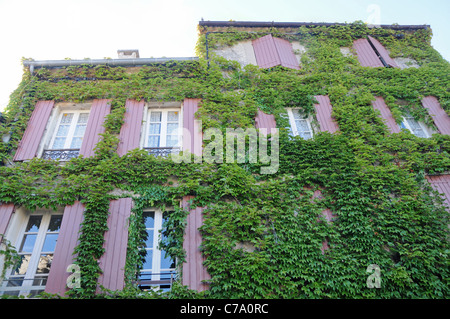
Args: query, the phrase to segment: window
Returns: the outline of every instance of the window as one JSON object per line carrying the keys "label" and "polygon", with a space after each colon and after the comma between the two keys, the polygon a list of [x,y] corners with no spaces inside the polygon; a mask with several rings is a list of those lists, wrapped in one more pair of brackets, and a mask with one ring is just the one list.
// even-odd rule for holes
{"label": "window", "polygon": [[305,139],[309,139],[313,137],[313,131],[311,125],[311,118],[306,116],[301,113],[299,109],[293,109],[289,108],[287,110],[290,126],[292,136],[299,136]]}
{"label": "window", "polygon": [[178,153],[181,149],[182,141],[181,113],[179,108],[170,108],[166,109],[162,108],[163,109],[149,109],[148,111],[147,124],[148,122],[144,144],[144,149],[148,150],[150,154],[157,156],[165,156],[171,153]]}
{"label": "window", "polygon": [[426,125],[421,122],[416,121],[412,116],[408,114],[408,115],[404,116],[400,126],[402,129],[406,129],[418,137],[427,138],[431,137],[431,134],[429,130],[426,126]]}
{"label": "window", "polygon": [[145,246],[146,253],[145,262],[139,276],[139,287],[144,290],[154,288],[158,288],[164,290],[170,289],[172,281],[174,280],[175,274],[175,262],[168,256],[167,256],[165,251],[158,248],[159,244],[160,233],[163,224],[166,220],[164,214],[159,210],[153,210],[149,211],[145,211],[143,215],[147,238]]}
{"label": "window", "polygon": [[89,111],[79,111],[72,110],[61,112],[58,117],[56,126],[47,148],[43,152],[42,158],[47,159],[51,159],[66,160],[74,157],[78,157],[81,146],[86,129],[89,116]]}
{"label": "window", "polygon": [[7,270],[6,277],[0,288],[0,294],[17,296],[22,295],[29,295],[33,296],[44,291],[50,269],[61,224],[62,218],[62,214],[48,211],[39,211],[34,213],[28,213],[22,226],[15,246],[20,257],[20,262],[11,269]]}

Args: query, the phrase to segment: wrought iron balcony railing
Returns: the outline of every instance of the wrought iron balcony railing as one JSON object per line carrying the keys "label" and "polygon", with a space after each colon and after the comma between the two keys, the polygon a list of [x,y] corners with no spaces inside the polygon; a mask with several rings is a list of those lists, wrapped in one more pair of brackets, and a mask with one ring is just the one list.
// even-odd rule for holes
{"label": "wrought iron balcony railing", "polygon": [[146,290],[156,288],[163,290],[170,290],[174,280],[176,279],[177,275],[175,270],[170,270],[172,271],[160,272],[162,273],[142,272],[140,273],[136,281],[137,286],[142,290]]}
{"label": "wrought iron balcony railing", "polygon": [[166,157],[170,154],[177,154],[181,151],[180,147],[146,147],[143,149],[147,151],[149,155],[153,155],[156,157],[160,156],[165,157]]}
{"label": "wrought iron balcony railing", "polygon": [[71,158],[75,158],[79,156],[80,149],[49,149],[43,151],[42,158],[45,159],[62,160],[62,161],[66,160],[70,160]]}

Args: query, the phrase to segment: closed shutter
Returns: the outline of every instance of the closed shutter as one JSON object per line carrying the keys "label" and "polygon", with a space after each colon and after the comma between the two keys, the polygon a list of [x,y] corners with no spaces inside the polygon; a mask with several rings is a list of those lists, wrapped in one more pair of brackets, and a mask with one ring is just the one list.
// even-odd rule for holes
{"label": "closed shutter", "polygon": [[128,151],[139,148],[140,136],[142,126],[144,106],[144,101],[127,100],[125,107],[126,109],[124,117],[124,123],[121,128],[119,138],[119,143],[117,151],[118,155],[121,156],[125,155]]}
{"label": "closed shutter", "polygon": [[389,129],[391,133],[398,133],[401,131],[395,120],[392,115],[389,108],[388,107],[385,103],[384,99],[381,97],[376,97],[376,101],[372,101],[372,104],[374,108],[380,111],[382,117],[385,121],[385,123]]}
{"label": "closed shutter", "polygon": [[450,118],[446,112],[442,108],[436,97],[432,96],[427,96],[422,99],[422,103],[424,107],[428,109],[428,111],[440,133],[443,134],[450,135]]}
{"label": "closed shutter", "polygon": [[427,179],[435,190],[439,192],[444,200],[444,204],[447,206],[447,210],[450,211],[450,175],[439,175],[437,176],[426,176]]}
{"label": "closed shutter", "polygon": [[2,235],[5,235],[10,219],[14,211],[14,204],[8,203],[4,204],[1,204],[0,207],[0,243],[2,239]]}
{"label": "closed shutter", "polygon": [[21,141],[20,142],[17,150],[13,159],[15,161],[20,161],[29,160],[35,157],[44,132],[46,127],[52,110],[54,105],[54,101],[39,101],[35,106]]}
{"label": "closed shutter", "polygon": [[383,63],[381,61],[378,56],[375,52],[367,39],[358,39],[353,42],[353,46],[356,52],[358,60],[359,61],[361,66],[368,67],[384,67]]}
{"label": "closed shutter", "polygon": [[398,68],[398,66],[396,62],[390,57],[388,52],[380,42],[376,39],[370,36],[368,36],[368,38],[369,40],[378,52],[380,55],[389,66],[396,68]]}
{"label": "closed shutter", "polygon": [[189,132],[189,135],[183,137],[183,151],[187,151],[193,154],[198,156],[202,156],[202,131],[198,121],[195,118],[195,114],[199,108],[199,103],[202,99],[194,99],[188,98],[184,100],[183,107],[183,128]]}
{"label": "closed shutter", "polygon": [[58,294],[62,296],[67,291],[66,284],[67,279],[70,274],[67,270],[68,266],[74,263],[75,257],[73,253],[78,241],[82,220],[83,220],[84,206],[81,202],[77,201],[73,205],[65,207],[62,220],[59,234],[54,253],[54,257],[52,263],[46,287],[45,292],[53,294]]}
{"label": "closed shutter", "polygon": [[271,129],[275,129],[276,127],[276,123],[274,115],[265,113],[260,110],[259,109],[255,118],[255,125],[257,129],[266,129],[266,132],[262,131],[261,133],[271,134]]}
{"label": "closed shutter", "polygon": [[92,104],[87,125],[82,144],[80,150],[80,155],[83,155],[85,157],[90,157],[95,155],[94,149],[98,142],[100,141],[101,137],[99,134],[104,133],[105,129],[103,125],[106,115],[110,113],[110,100],[104,99],[96,99]]}
{"label": "closed shutter", "polygon": [[331,117],[332,111],[332,107],[328,96],[320,95],[314,96],[319,103],[314,105],[316,112],[316,117],[319,123],[320,128],[321,132],[326,131],[333,133],[339,130],[338,123]]}
{"label": "closed shutter", "polygon": [[203,223],[202,213],[204,208],[197,207],[192,209],[189,208],[189,201],[195,197],[192,196],[184,196],[182,200],[182,208],[186,209],[190,212],[187,217],[187,221],[184,238],[183,247],[186,252],[186,261],[183,265],[183,273],[182,284],[187,286],[191,289],[199,291],[208,290],[208,284],[201,282],[204,280],[209,280],[210,277],[206,269],[203,265],[204,258],[200,250],[202,239],[200,232],[198,229]]}
{"label": "closed shutter", "polygon": [[281,65],[288,68],[296,69],[300,69],[298,61],[293,51],[292,46],[290,42],[284,39],[277,38],[273,38],[276,49],[279,56],[280,62]]}
{"label": "closed shutter", "polygon": [[128,220],[130,216],[132,207],[132,198],[121,198],[116,200],[111,201],[109,209],[110,214],[107,221],[108,229],[105,234],[105,244],[104,242],[105,253],[100,259],[99,263],[102,273],[99,278],[99,284],[110,290],[121,290],[124,286],[124,270],[126,258],[128,239]]}
{"label": "closed shutter", "polygon": [[259,67],[264,68],[269,68],[281,64],[281,60],[277,51],[273,37],[270,34],[252,41],[252,43],[254,50],[257,63]]}

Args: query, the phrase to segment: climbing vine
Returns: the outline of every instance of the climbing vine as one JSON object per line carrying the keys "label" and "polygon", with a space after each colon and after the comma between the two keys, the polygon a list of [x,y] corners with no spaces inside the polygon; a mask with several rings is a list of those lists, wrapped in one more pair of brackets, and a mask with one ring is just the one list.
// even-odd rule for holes
{"label": "climbing vine", "polygon": [[[418,138],[407,132],[391,134],[371,105],[374,96],[383,96],[397,122],[406,112],[432,126],[433,122],[420,104],[421,97],[429,95],[437,97],[442,107],[450,114],[449,65],[430,45],[431,30],[408,31],[395,29],[369,28],[361,22],[342,26],[326,26],[286,30],[273,28],[244,31],[234,28],[210,29],[201,26],[197,47],[198,61],[162,63],[135,68],[84,65],[53,69],[40,69],[31,74],[25,68],[22,82],[11,97],[0,132],[10,137],[7,143],[0,143],[0,158],[5,165],[0,167],[0,201],[13,203],[31,210],[37,207],[55,208],[81,201],[85,206],[84,220],[81,226],[76,262],[81,268],[82,287],[68,291],[72,298],[449,298],[449,259],[448,214],[439,196],[425,180],[425,175],[450,172],[450,137],[437,134],[428,139]],[[202,98],[198,116],[204,129],[215,127],[221,129],[254,127],[254,118],[258,108],[274,116],[280,129],[280,166],[275,174],[260,174],[261,163],[175,163],[168,158],[156,158],[141,150],[133,150],[121,158],[115,153],[127,99],[154,101],[181,101],[186,98]],[[112,109],[105,122],[105,132],[93,158],[74,158],[63,165],[51,160],[36,159],[21,163],[10,162],[37,100],[84,102],[97,98],[112,99]],[[200,293],[187,289],[178,279],[170,292],[141,292],[134,283],[143,262],[144,228],[141,215],[147,207],[174,207],[163,227],[161,247],[177,260],[180,278],[184,259],[183,234],[188,212],[178,206],[184,195],[196,195],[191,205],[205,207],[201,249],[211,278],[210,290]],[[129,221],[129,234],[124,290],[96,293],[101,270],[97,262],[104,252],[103,245],[110,199],[132,196],[134,205]],[[306,49],[301,58],[301,70],[279,67],[264,69],[227,60],[214,53],[215,49],[269,34],[292,41],[299,41]],[[312,140],[289,137],[285,107],[301,107],[306,114],[314,114],[315,95],[328,95],[340,130],[336,133],[317,132]],[[361,67],[355,56],[341,54],[341,47],[351,47],[353,40],[368,35],[375,36],[390,52],[391,56],[414,59],[420,67],[404,69]],[[382,286],[379,290],[366,288],[367,267],[374,264],[381,268]],[[327,208],[333,212],[332,221],[325,219],[321,213]],[[206,57],[206,33],[208,42],[208,61]],[[321,251],[324,241],[329,248]],[[313,196],[320,189],[321,197]]]}

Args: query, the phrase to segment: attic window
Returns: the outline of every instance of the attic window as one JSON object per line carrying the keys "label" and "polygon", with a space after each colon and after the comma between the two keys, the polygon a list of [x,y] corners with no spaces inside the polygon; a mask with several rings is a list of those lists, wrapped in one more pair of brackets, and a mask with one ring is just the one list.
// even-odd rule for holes
{"label": "attic window", "polygon": [[380,42],[369,35],[367,39],[359,39],[354,42],[354,48],[357,54],[358,59],[361,65],[361,66],[374,67],[391,67],[398,68],[397,63],[390,57],[388,52]]}

